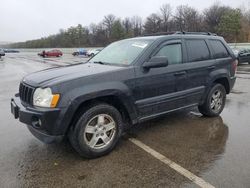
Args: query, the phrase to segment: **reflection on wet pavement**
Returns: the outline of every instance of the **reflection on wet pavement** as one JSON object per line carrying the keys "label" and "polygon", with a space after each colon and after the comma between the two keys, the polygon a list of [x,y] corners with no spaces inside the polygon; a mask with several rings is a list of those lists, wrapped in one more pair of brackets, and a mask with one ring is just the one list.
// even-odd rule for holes
{"label": "reflection on wet pavement", "polygon": [[217,159],[223,154],[228,135],[228,128],[223,122],[221,117],[213,118],[207,118],[196,116],[186,112],[177,112],[179,113],[170,114],[159,120],[154,120],[144,124],[140,125],[136,128],[134,128],[130,131],[136,138],[152,148],[157,151],[160,151],[161,153],[195,174],[199,175],[200,171],[205,170],[210,166],[213,161]]}

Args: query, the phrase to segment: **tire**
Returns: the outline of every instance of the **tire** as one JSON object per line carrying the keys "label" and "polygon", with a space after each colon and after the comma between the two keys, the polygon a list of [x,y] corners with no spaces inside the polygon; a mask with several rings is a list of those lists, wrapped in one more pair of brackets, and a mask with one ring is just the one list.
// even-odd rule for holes
{"label": "tire", "polygon": [[123,123],[122,118],[120,113],[117,109],[110,105],[103,103],[90,107],[86,111],[81,113],[79,118],[76,122],[75,126],[70,129],[68,137],[70,142],[72,146],[80,155],[86,158],[96,158],[107,154],[113,150],[117,143],[122,133],[123,129]]}
{"label": "tire", "polygon": [[211,117],[215,117],[220,115],[224,108],[226,100],[226,91],[224,86],[220,84],[214,84],[210,89],[207,95],[203,104],[198,106],[199,111],[205,116]]}

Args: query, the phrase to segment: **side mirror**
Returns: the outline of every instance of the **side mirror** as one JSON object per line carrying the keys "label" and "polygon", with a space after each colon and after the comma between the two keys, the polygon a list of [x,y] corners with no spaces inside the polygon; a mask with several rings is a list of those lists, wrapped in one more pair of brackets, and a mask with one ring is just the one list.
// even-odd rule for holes
{"label": "side mirror", "polygon": [[143,66],[143,68],[147,69],[154,68],[164,67],[168,66],[168,61],[167,57],[163,56],[155,56],[153,57],[149,60],[150,61],[144,63]]}

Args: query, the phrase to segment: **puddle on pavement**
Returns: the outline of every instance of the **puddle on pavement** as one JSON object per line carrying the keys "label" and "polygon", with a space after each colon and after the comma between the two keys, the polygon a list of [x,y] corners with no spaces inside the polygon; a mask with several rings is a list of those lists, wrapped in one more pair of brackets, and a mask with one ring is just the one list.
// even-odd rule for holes
{"label": "puddle on pavement", "polygon": [[224,152],[225,146],[228,136],[228,127],[223,122],[222,117],[210,118],[206,118],[202,116],[197,112],[185,112],[170,114],[164,117],[141,124],[133,128],[128,132],[128,136],[135,137],[147,145],[174,161],[192,171],[193,173],[198,174],[203,170],[209,167],[213,161],[220,157]]}

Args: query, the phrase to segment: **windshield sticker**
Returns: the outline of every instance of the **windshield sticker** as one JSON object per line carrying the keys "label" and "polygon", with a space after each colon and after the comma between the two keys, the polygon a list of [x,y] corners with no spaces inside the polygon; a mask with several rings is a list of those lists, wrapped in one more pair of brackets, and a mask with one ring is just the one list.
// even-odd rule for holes
{"label": "windshield sticker", "polygon": [[138,43],[133,43],[132,46],[141,48],[145,48],[148,44],[146,43],[142,43],[136,42]]}

